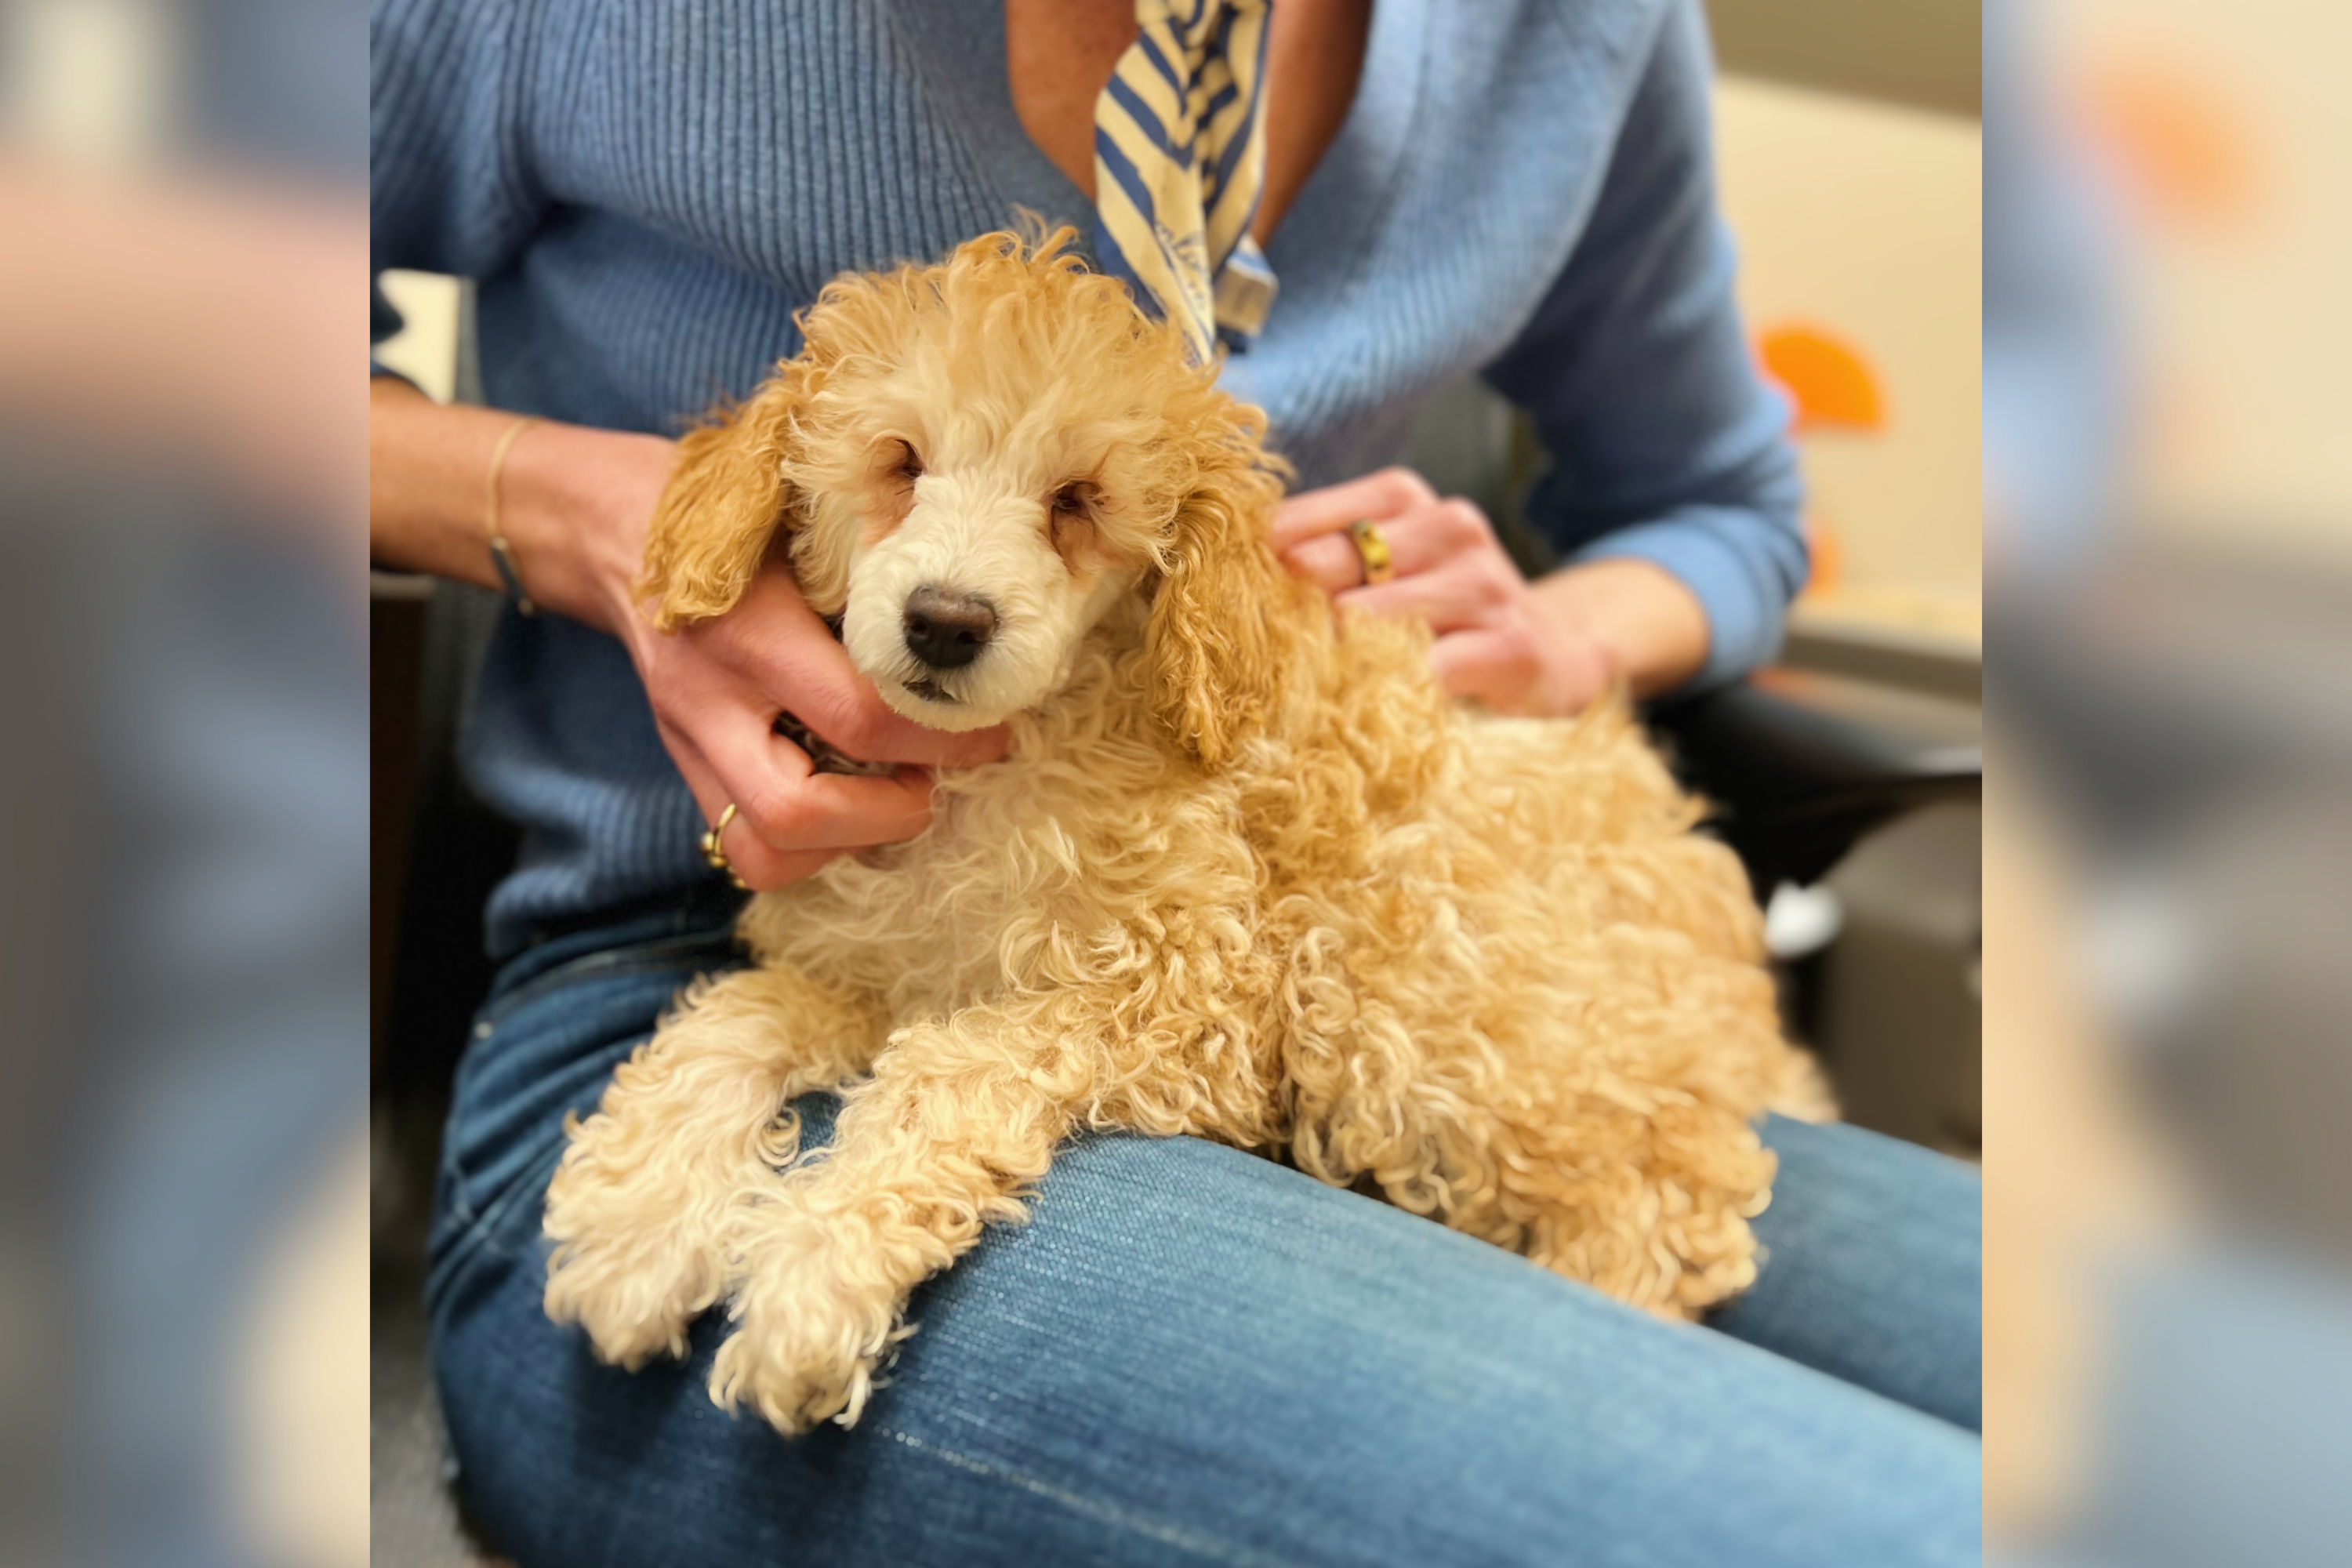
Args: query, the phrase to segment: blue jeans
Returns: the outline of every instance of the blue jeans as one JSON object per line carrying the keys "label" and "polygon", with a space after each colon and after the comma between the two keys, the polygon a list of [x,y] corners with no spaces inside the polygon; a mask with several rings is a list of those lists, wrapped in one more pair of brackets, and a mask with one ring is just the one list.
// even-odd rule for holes
{"label": "blue jeans", "polygon": [[[858,1426],[786,1441],[753,1416],[722,1415],[703,1390],[724,1317],[697,1326],[690,1359],[630,1373],[595,1363],[579,1332],[544,1319],[541,1207],[569,1110],[593,1107],[609,1076],[688,977],[738,961],[724,927],[685,910],[544,943],[509,966],[479,1017],[448,1126],[428,1289],[436,1369],[465,1494],[492,1540],[527,1567],[738,1563],[1954,1563],[1979,1560],[1979,1186],[1965,1166],[1856,1129],[1771,1123],[1782,1176],[1759,1230],[1771,1253],[1759,1287],[1704,1329],[1660,1323],[1480,1242],[1253,1156],[1196,1140],[1093,1136],[1063,1152],[1025,1227],[1001,1230],[913,1299],[919,1331]],[[830,1102],[803,1102],[812,1141],[830,1135]]]}

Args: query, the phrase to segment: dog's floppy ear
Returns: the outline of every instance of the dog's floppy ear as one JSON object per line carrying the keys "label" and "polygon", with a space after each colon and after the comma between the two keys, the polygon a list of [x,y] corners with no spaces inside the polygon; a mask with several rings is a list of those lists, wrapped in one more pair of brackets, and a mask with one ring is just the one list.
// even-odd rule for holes
{"label": "dog's floppy ear", "polygon": [[1281,677],[1296,632],[1297,584],[1284,572],[1265,539],[1280,483],[1252,454],[1238,453],[1207,469],[1178,511],[1146,630],[1145,647],[1154,712],[1183,746],[1212,772],[1223,767],[1244,738],[1266,726],[1279,700]]}
{"label": "dog's floppy ear", "polygon": [[810,365],[799,361],[785,363],[751,399],[687,434],[679,442],[677,462],[648,530],[645,564],[637,584],[640,600],[650,600],[652,619],[662,629],[725,614],[742,597],[795,499],[783,473],[800,446],[796,420],[807,400]]}

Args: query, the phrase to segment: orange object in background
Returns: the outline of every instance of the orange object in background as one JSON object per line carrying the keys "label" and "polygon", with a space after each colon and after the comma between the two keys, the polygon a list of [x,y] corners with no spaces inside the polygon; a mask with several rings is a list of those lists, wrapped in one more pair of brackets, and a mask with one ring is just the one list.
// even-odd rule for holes
{"label": "orange object in background", "polygon": [[[1886,423],[1885,402],[1878,377],[1861,351],[1828,330],[1794,323],[1768,330],[1759,337],[1758,351],[1764,373],[1789,395],[1794,409],[1790,434],[1800,438],[1822,430],[1876,432]],[[1843,545],[1835,526],[1818,514],[1808,514],[1803,524],[1811,564],[1804,596],[1815,596],[1833,590],[1843,578]]]}
{"label": "orange object in background", "polygon": [[1875,431],[1885,427],[1885,407],[1879,379],[1860,350],[1826,330],[1805,325],[1790,325],[1767,330],[1759,339],[1759,353],[1765,373],[1790,395],[1795,406],[1794,434],[1801,437],[1822,427]]}
{"label": "orange object in background", "polygon": [[2256,183],[2255,153],[2244,116],[2230,102],[2220,82],[2190,62],[2140,57],[2109,58],[2086,70],[2075,86],[2072,113],[2084,132],[2153,216],[2188,225],[2217,225],[2243,216],[2253,204]]}

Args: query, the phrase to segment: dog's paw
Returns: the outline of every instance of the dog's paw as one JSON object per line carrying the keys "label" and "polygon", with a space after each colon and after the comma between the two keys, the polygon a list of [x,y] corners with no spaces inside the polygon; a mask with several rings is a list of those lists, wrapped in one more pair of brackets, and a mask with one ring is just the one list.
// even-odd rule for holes
{"label": "dog's paw", "polygon": [[872,1281],[854,1281],[823,1264],[829,1248],[821,1244],[800,1254],[798,1268],[772,1263],[740,1284],[735,1306],[736,1330],[719,1350],[709,1382],[710,1397],[724,1409],[748,1404],[785,1436],[796,1436],[828,1419],[855,1426],[877,1384],[877,1373],[898,1344],[915,1331],[898,1321],[904,1300]]}
{"label": "dog's paw", "polygon": [[875,1384],[875,1358],[781,1344],[753,1330],[738,1329],[719,1348],[709,1388],[714,1403],[730,1411],[747,1403],[782,1435],[797,1437],[828,1418],[851,1426],[859,1419]]}
{"label": "dog's paw", "polygon": [[550,1194],[544,1233],[554,1242],[543,1304],[551,1321],[581,1324],[600,1358],[634,1371],[656,1355],[686,1355],[688,1326],[724,1294],[728,1284],[724,1252],[716,1245],[695,1236],[673,1215],[659,1218],[607,1200],[614,1195],[568,1191],[561,1177]]}
{"label": "dog's paw", "polygon": [[665,1282],[620,1249],[564,1242],[551,1255],[543,1304],[549,1318],[558,1323],[579,1322],[601,1359],[634,1371],[656,1355],[685,1356],[688,1326],[713,1303],[717,1294],[704,1273],[674,1274]]}

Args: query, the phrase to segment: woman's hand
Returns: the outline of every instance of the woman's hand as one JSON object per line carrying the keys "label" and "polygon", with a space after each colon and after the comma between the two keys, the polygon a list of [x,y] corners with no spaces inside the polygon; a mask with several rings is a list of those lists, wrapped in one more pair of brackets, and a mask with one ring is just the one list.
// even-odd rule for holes
{"label": "woman's hand", "polygon": [[[1615,676],[1605,651],[1574,625],[1546,624],[1520,571],[1505,552],[1485,514],[1468,500],[1440,500],[1417,472],[1391,468],[1353,482],[1291,496],[1276,511],[1272,542],[1290,570],[1327,589],[1339,604],[1389,616],[1420,616],[1436,635],[1431,660],[1444,689],[1509,713],[1567,714],[1580,710],[1605,691]],[[1345,531],[1359,519],[1375,522],[1389,544],[1396,576],[1383,584],[1366,584],[1361,557]]]}
{"label": "woman's hand", "polygon": [[[931,789],[929,765],[967,766],[1003,756],[1006,740],[1002,729],[954,735],[917,725],[890,710],[801,595],[786,566],[771,562],[735,608],[725,616],[665,635],[632,609],[623,637],[645,683],[664,742],[709,820],[716,823],[730,802],[738,808],[720,842],[738,877],[753,889],[769,889],[807,875],[846,850],[912,837],[929,822]],[[808,754],[772,728],[779,711],[789,711],[830,744],[854,758],[903,764],[889,777],[815,773]]]}
{"label": "woman's hand", "polygon": [[[1321,585],[1339,603],[1384,616],[1421,616],[1435,633],[1432,665],[1444,690],[1507,713],[1559,716],[1578,712],[1622,681],[1641,696],[1670,689],[1696,673],[1708,646],[1705,613],[1687,587],[1655,565],[1633,559],[1603,560],[1571,567],[1531,584],[1507,554],[1484,512],[1466,499],[1441,500],[1417,473],[1391,468],[1352,482],[1293,495],[1276,511],[1271,542],[1292,573]],[[1373,521],[1388,542],[1396,575],[1384,584],[1367,584],[1361,557],[1345,531],[1359,519]]]}
{"label": "woman's hand", "polygon": [[[646,688],[662,740],[709,823],[736,806],[720,843],[738,878],[755,889],[766,890],[809,875],[843,852],[914,837],[929,820],[932,765],[970,765],[999,758],[1006,746],[1003,730],[953,735],[923,728],[890,710],[802,596],[787,566],[772,560],[729,614],[667,634],[655,629],[635,599],[645,534],[675,456],[668,442],[563,426],[527,432],[509,463],[524,486],[532,473],[569,489],[575,518],[588,540],[598,616],[627,648]],[[840,752],[857,759],[902,764],[888,777],[818,773],[804,750],[774,731],[779,712],[789,712]],[[545,443],[524,468],[524,448],[541,437]]]}
{"label": "woman's hand", "polygon": [[[551,423],[530,426],[512,444],[500,478],[500,520],[525,589],[541,606],[614,635],[627,649],[646,687],[661,738],[709,823],[737,806],[721,841],[731,866],[749,887],[766,890],[809,874],[844,851],[912,837],[929,821],[931,767],[973,765],[1003,754],[1002,729],[952,735],[922,728],[891,711],[800,595],[787,567],[771,563],[730,614],[667,635],[654,629],[635,595],[646,530],[675,459],[672,443],[656,437]],[[436,405],[403,384],[378,381],[372,398],[372,537],[378,562],[497,586],[484,539],[485,480],[495,443],[515,422],[509,414]],[[889,777],[817,773],[805,752],[773,731],[778,714],[787,711],[846,755],[902,765]]]}

